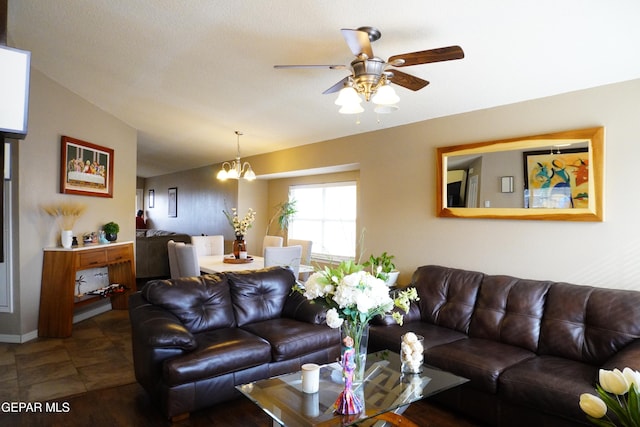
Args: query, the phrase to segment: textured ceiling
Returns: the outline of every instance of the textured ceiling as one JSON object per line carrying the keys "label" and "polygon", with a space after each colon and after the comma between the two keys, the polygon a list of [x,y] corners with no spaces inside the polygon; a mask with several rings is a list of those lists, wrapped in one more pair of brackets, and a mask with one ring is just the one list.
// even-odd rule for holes
{"label": "textured ceiling", "polygon": [[[8,45],[32,51],[32,66],[74,92],[138,130],[138,176],[151,176],[205,165],[235,158],[235,130],[241,130],[242,157],[428,119],[532,99],[616,82],[640,78],[640,24],[640,2],[633,0],[606,2],[599,0],[540,0],[536,2],[457,0],[362,1],[146,0],[9,0]],[[432,83],[416,93],[396,86],[401,108],[393,114],[377,116],[367,104],[358,125],[354,116],[339,115],[332,96],[321,93],[347,75],[347,71],[311,69],[275,70],[273,64],[349,64],[353,58],[340,33],[340,29],[374,26],[380,29],[383,37],[372,45],[374,53],[385,60],[391,55],[460,44],[466,55],[462,60],[420,65],[401,69]]]}

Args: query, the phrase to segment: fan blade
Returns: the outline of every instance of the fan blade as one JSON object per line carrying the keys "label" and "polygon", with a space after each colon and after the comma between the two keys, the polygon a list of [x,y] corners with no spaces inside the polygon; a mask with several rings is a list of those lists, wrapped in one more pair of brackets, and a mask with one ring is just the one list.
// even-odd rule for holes
{"label": "fan blade", "polygon": [[393,66],[398,67],[408,66],[436,62],[459,59],[464,58],[464,52],[460,46],[451,46],[442,48],[428,50],[392,56],[387,62],[392,64]]}
{"label": "fan blade", "polygon": [[393,74],[390,78],[391,83],[397,84],[411,90],[416,91],[421,89],[429,84],[429,82],[415,76],[402,72],[398,70],[389,70]]}
{"label": "fan blade", "polygon": [[322,68],[326,68],[336,70],[342,70],[347,69],[347,66],[343,65],[312,65],[314,64],[306,65],[302,64],[300,65],[274,65],[275,70],[276,69],[290,69],[297,68],[301,69]]}
{"label": "fan blade", "polygon": [[323,94],[327,94],[337,92],[342,89],[349,80],[350,76],[347,76],[331,87],[323,92]]}
{"label": "fan blade", "polygon": [[358,56],[363,52],[369,58],[373,58],[373,54],[369,37],[368,33],[360,30],[346,29],[341,29],[342,34],[353,55]]}

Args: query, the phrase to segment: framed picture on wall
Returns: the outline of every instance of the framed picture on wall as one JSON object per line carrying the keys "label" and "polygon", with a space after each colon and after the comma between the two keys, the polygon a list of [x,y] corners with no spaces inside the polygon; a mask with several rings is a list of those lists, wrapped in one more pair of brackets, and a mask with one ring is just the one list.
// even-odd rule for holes
{"label": "framed picture on wall", "polygon": [[148,201],[148,207],[150,208],[154,208],[155,206],[155,192],[152,188],[150,191],[149,189]]}
{"label": "framed picture on wall", "polygon": [[523,152],[525,195],[525,206],[531,208],[589,208],[589,153],[587,148],[565,149],[561,151],[558,147],[556,153],[552,150],[533,151]]}
{"label": "framed picture on wall", "polygon": [[177,190],[176,186],[168,189],[168,216],[171,217],[177,217]]}
{"label": "framed picture on wall", "polygon": [[66,136],[61,136],[60,193],[113,198],[114,150],[84,141]]}

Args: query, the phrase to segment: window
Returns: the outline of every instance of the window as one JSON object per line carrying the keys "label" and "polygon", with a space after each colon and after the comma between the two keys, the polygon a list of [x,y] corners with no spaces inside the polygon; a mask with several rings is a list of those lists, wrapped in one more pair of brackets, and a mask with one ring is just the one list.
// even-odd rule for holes
{"label": "window", "polygon": [[312,251],[312,256],[316,258],[332,259],[355,258],[356,242],[357,187],[355,182],[341,182],[326,184],[293,186],[289,188],[289,194],[290,200],[295,200],[297,212],[289,226],[288,233],[289,238],[309,240],[313,240]]}

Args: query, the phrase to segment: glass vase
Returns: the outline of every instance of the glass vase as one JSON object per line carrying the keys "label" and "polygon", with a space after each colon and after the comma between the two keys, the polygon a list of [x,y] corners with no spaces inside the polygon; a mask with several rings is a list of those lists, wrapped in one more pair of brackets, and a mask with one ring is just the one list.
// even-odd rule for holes
{"label": "glass vase", "polygon": [[243,235],[237,235],[235,240],[233,242],[233,254],[236,260],[237,259],[241,259],[241,255],[244,255],[245,260],[246,258],[246,253],[247,255],[246,247],[246,243]]}
{"label": "glass vase", "polygon": [[349,349],[345,344],[345,338],[350,337],[353,342],[353,346],[355,363],[355,368],[352,381],[354,384],[358,384],[362,383],[364,379],[366,359],[367,359],[367,350],[369,331],[369,324],[347,320],[345,320],[341,327],[342,354],[344,359],[344,352]]}

